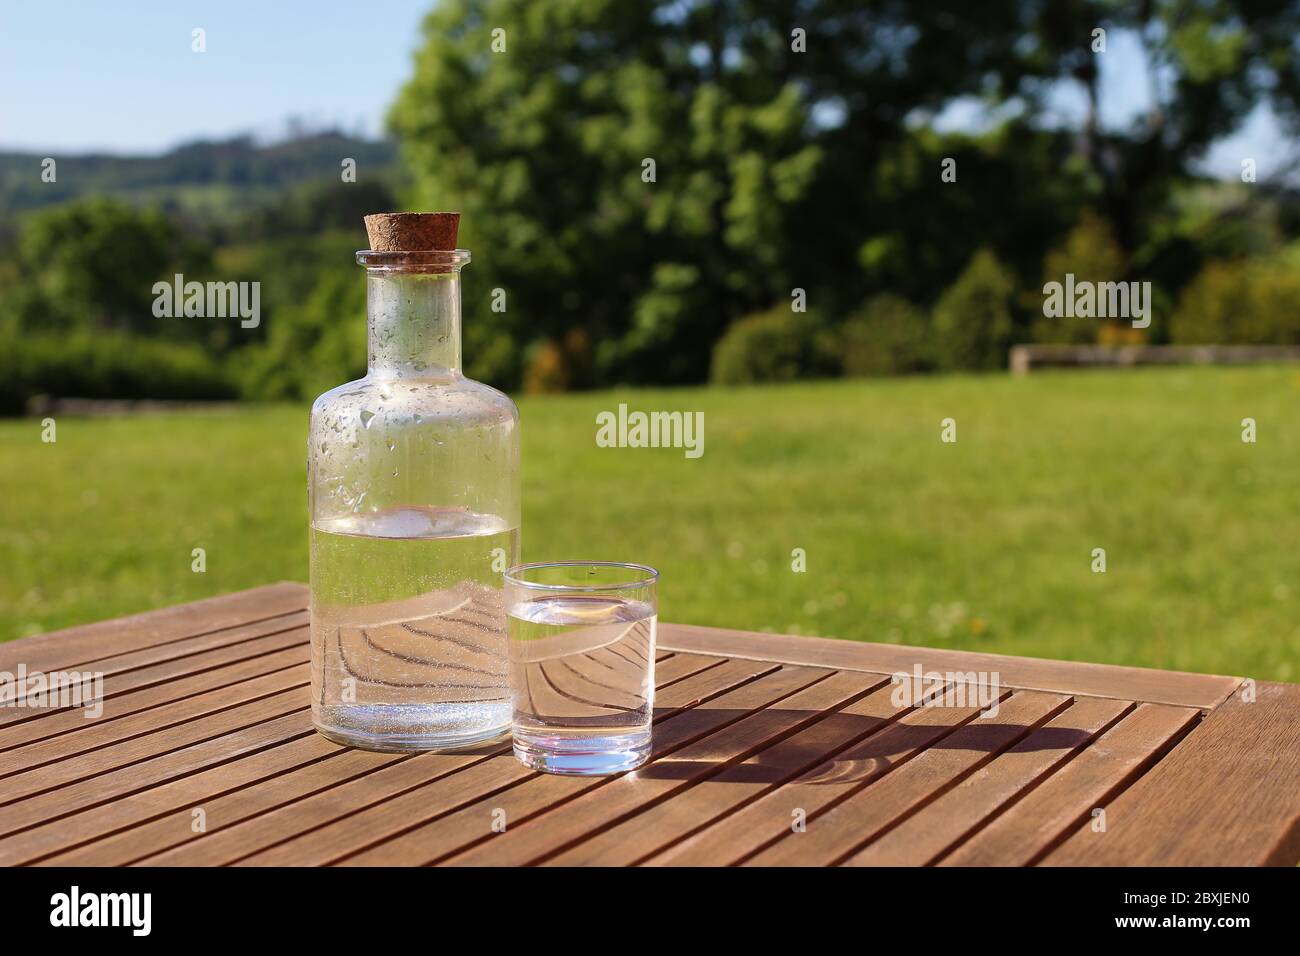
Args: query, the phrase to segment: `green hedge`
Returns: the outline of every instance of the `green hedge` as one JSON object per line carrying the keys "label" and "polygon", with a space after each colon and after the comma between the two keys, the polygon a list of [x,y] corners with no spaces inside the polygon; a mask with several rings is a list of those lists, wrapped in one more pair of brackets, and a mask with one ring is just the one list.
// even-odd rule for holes
{"label": "green hedge", "polygon": [[816,314],[809,312],[793,312],[789,305],[782,304],[765,312],[746,317],[733,323],[715,345],[712,355],[711,381],[721,384],[736,384],[787,381],[802,378],[827,377],[836,373],[835,345],[832,337]]}
{"label": "green hedge", "polygon": [[1300,345],[1300,243],[1279,253],[1249,260],[1211,261],[1182,293],[1177,310],[1171,319],[1172,341],[1181,344],[1263,344]]}
{"label": "green hedge", "polygon": [[59,398],[203,400],[235,398],[238,392],[221,365],[198,347],[119,335],[77,334],[63,337],[12,333],[0,341],[0,414],[21,414],[31,396],[44,395]]}
{"label": "green hedge", "polygon": [[841,366],[844,374],[851,377],[905,374],[928,371],[935,367],[926,316],[922,311],[902,297],[884,292],[869,300],[860,311],[845,322],[840,331]]}
{"label": "green hedge", "polygon": [[991,370],[1005,367],[1009,348],[1015,336],[1012,303],[1016,290],[1015,279],[990,250],[981,248],[972,258],[960,276],[939,298],[932,313],[932,327],[935,359],[939,370]]}

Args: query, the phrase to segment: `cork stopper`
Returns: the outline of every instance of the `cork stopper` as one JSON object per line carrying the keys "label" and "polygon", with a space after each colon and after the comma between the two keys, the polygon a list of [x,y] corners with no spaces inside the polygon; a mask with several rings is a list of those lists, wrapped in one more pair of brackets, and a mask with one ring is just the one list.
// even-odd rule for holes
{"label": "cork stopper", "polygon": [[456,249],[457,237],[460,214],[455,212],[439,212],[435,213],[383,213],[364,216],[371,250],[377,252],[403,252],[452,251]]}

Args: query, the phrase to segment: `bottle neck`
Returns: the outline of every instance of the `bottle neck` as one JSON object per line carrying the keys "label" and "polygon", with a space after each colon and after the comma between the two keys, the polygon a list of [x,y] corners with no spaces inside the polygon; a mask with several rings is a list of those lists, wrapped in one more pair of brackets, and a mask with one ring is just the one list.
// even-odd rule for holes
{"label": "bottle neck", "polygon": [[368,271],[367,285],[368,337],[368,373],[376,377],[442,378],[458,376],[461,366],[461,291],[458,270],[442,272],[406,272],[375,269]]}

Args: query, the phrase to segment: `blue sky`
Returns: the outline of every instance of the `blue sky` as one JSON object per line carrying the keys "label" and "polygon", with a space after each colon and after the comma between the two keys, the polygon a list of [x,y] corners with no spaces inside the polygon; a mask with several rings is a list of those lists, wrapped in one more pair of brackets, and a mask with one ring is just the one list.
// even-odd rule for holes
{"label": "blue sky", "polygon": [[[203,2],[144,0],[106,0],[71,3],[49,0],[33,3],[6,0],[0,7],[0,148],[80,152],[99,149],[115,152],[159,151],[193,138],[223,136],[249,130],[270,134],[282,129],[290,115],[377,135],[389,102],[411,71],[411,55],[420,40],[419,26],[432,0],[372,0],[357,2],[282,0]],[[191,52],[191,30],[206,29],[207,53]]]}
{"label": "blue sky", "polygon": [[[294,0],[203,2],[140,0],[23,3],[10,0],[0,10],[0,148],[70,153],[98,150],[122,153],[158,152],[194,138],[219,138],[247,131],[275,137],[294,116],[315,127],[331,125],[370,136],[379,135],[386,109],[411,69],[411,55],[420,41],[420,22],[433,0],[372,0],[368,3]],[[1113,31],[1102,62],[1103,122],[1120,126],[1146,104],[1148,84],[1135,41]],[[1242,130],[1212,150],[1205,167],[1217,174],[1236,177],[1242,156],[1254,157],[1264,178],[1296,149],[1265,108],[1246,118]],[[1083,101],[1079,90],[1063,83],[1052,102],[1064,122],[1077,118]],[[944,125],[964,125],[975,113],[969,104],[958,104],[943,115]],[[191,52],[191,30],[206,29],[207,53]]]}

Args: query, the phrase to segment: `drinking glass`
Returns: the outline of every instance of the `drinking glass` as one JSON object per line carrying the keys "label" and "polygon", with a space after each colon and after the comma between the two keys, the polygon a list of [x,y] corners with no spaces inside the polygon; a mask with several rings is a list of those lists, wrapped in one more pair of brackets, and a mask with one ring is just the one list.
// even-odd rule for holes
{"label": "drinking glass", "polygon": [[513,744],[515,756],[528,767],[551,773],[578,775],[612,774],[636,768],[650,755],[653,704],[658,572],[643,565],[605,562],[557,562],[518,565],[505,572],[509,673],[513,710]]}

